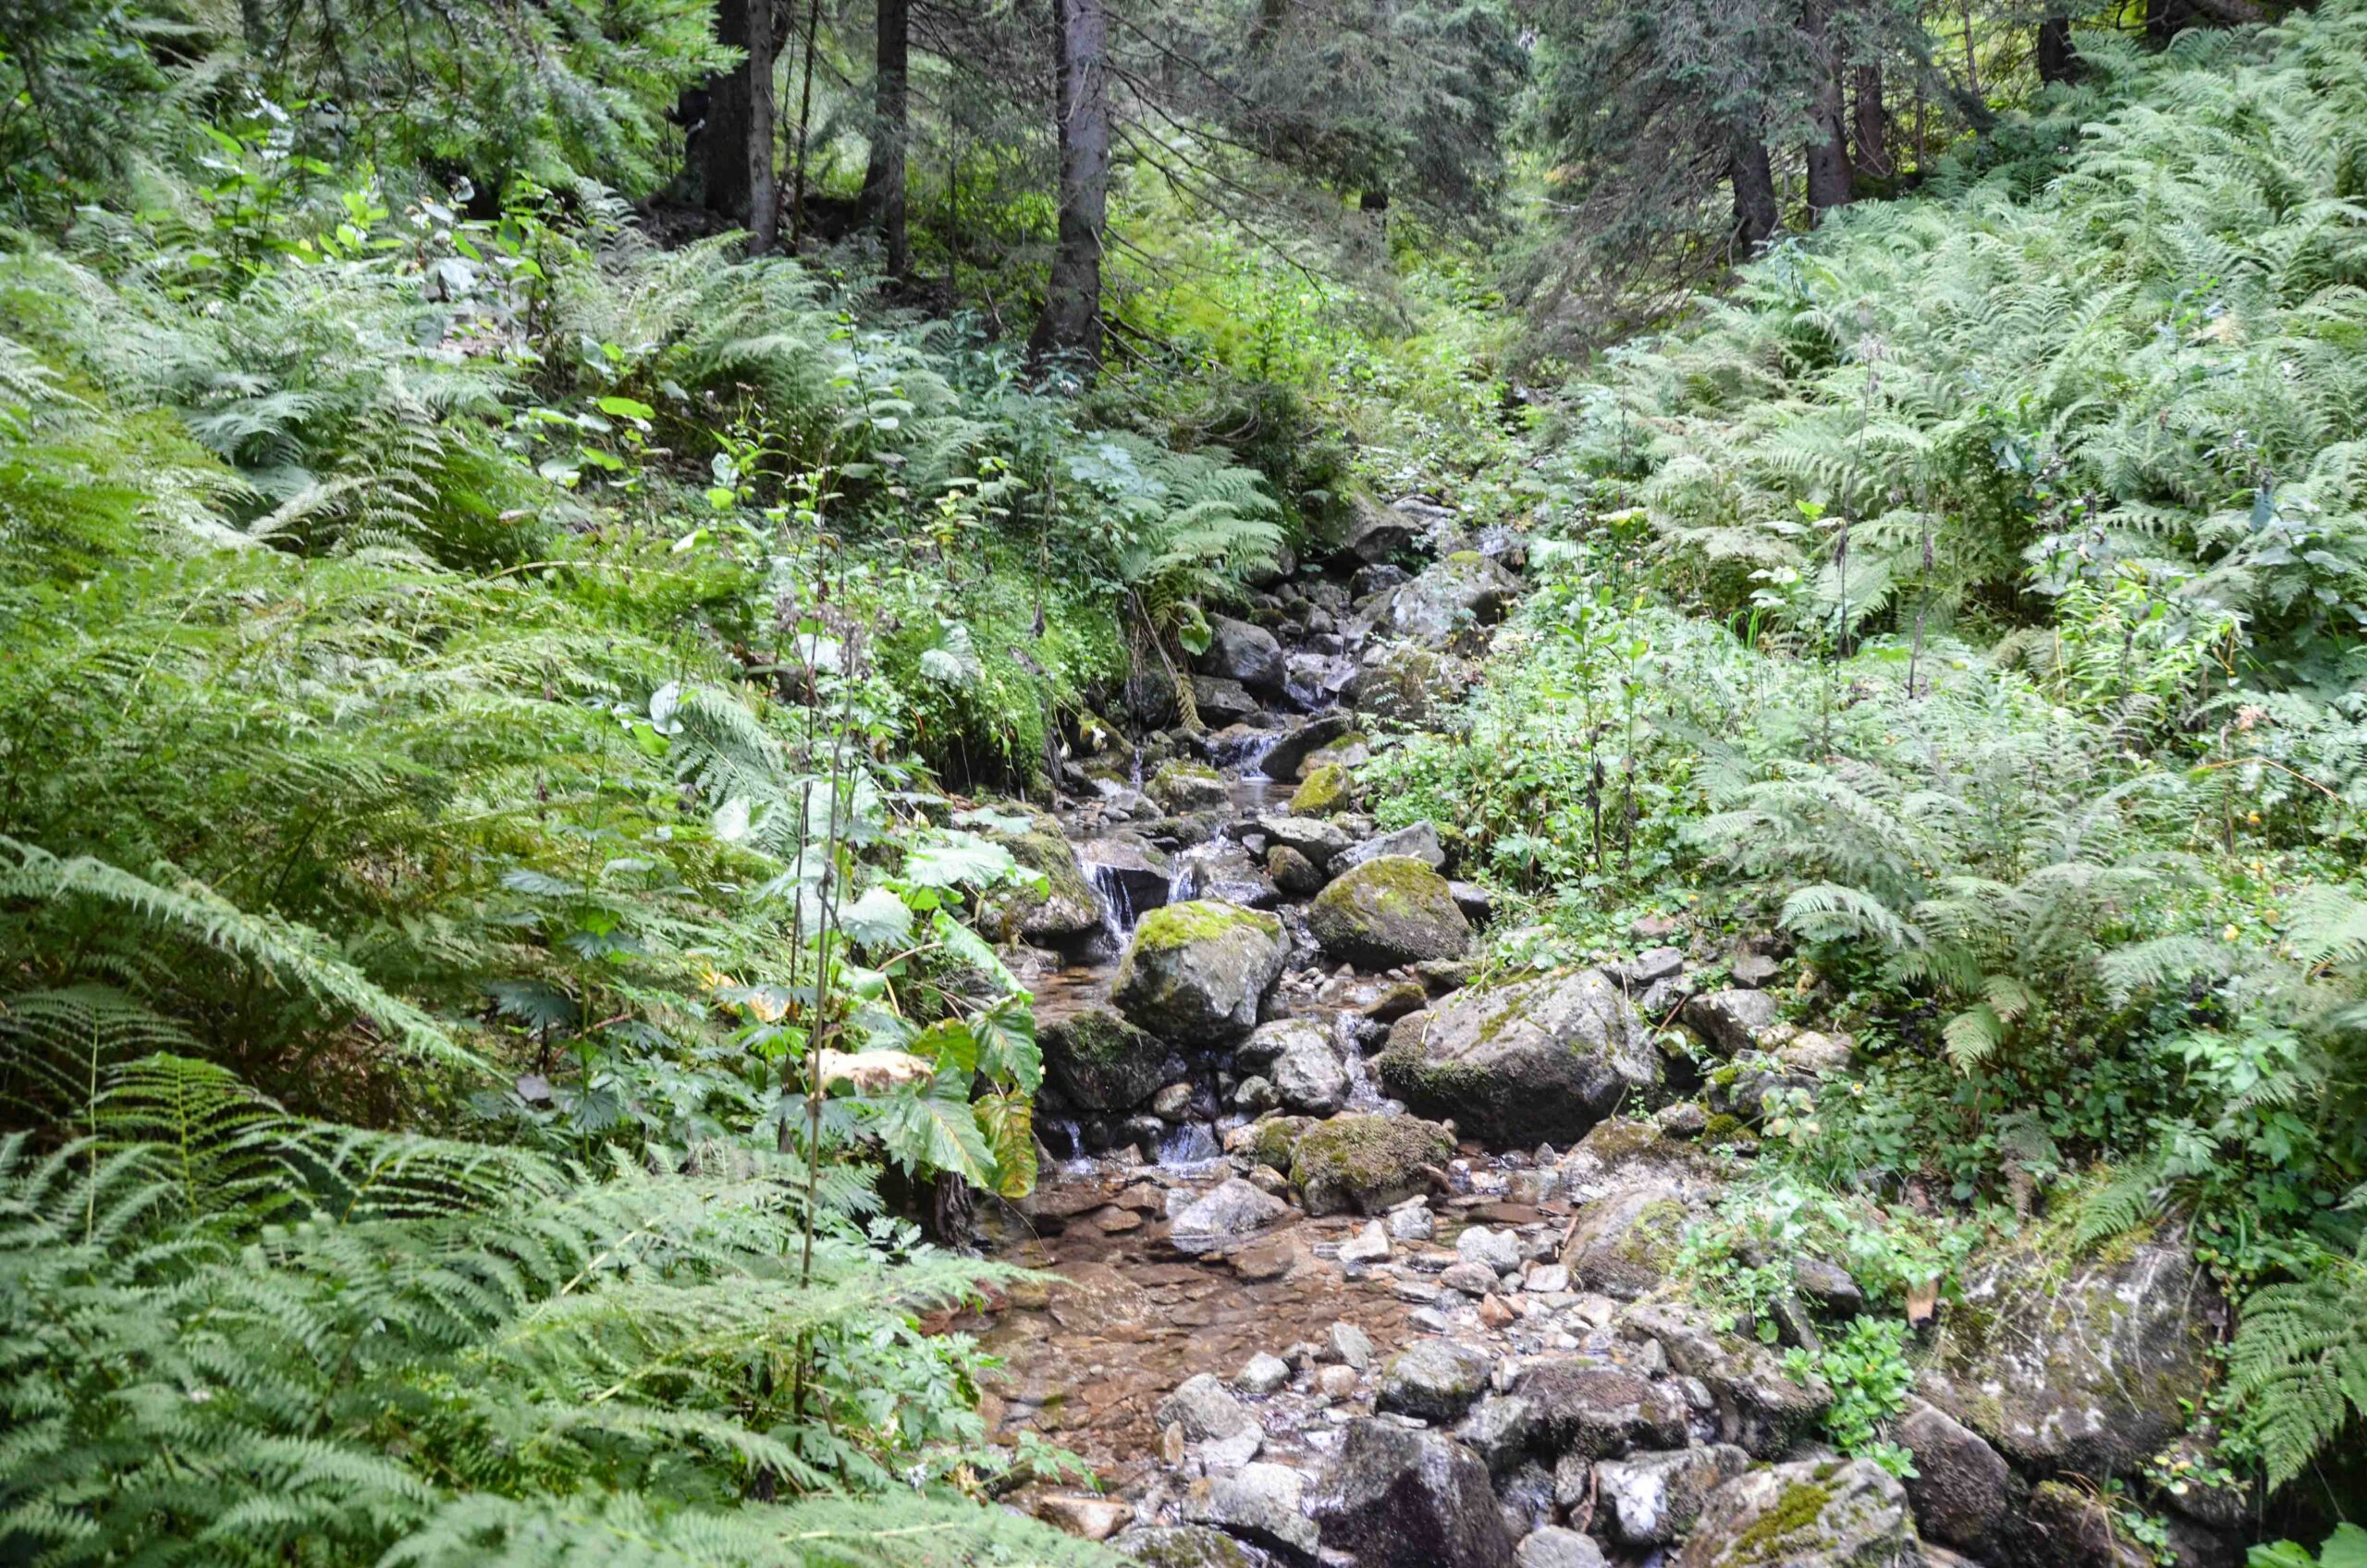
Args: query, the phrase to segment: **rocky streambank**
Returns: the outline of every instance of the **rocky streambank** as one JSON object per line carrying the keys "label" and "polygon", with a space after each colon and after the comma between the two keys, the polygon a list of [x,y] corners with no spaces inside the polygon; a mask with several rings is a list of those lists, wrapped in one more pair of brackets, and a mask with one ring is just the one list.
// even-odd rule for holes
{"label": "rocky streambank", "polygon": [[[1084,1456],[1102,1489],[1036,1488],[1015,1501],[1141,1562],[1193,1568],[1274,1562],[1368,1568],[1993,1564],[2003,1568],[2152,1562],[2158,1550],[2197,1568],[2239,1563],[2242,1499],[2205,1487],[2153,1491],[2146,1463],[2181,1433],[2225,1315],[2187,1250],[2167,1237],[2084,1265],[2037,1255],[1987,1260],[1920,1332],[1917,1390],[1894,1427],[1912,1476],[1827,1446],[1834,1390],[1783,1358],[1873,1307],[1839,1258],[1789,1258],[1800,1292],[1762,1327],[1695,1305],[1678,1267],[1684,1231],[1748,1171],[1767,1107],[1811,1101],[1851,1071],[1853,1042],[1785,1021],[1780,942],[1718,950],[1674,921],[1643,923],[1627,957],[1596,968],[1495,970],[1482,962],[1490,906],[1425,822],[1383,830],[1357,791],[1370,726],[1433,723],[1520,590],[1511,542],[1462,537],[1447,509],[1413,500],[1370,510],[1329,569],[1278,581],[1240,619],[1218,618],[1183,699],[1147,698],[1145,740],[1079,770],[1073,800],[1001,835],[1049,885],[1001,912],[1012,963],[1035,980],[1047,1077],[1037,1113],[1047,1176],[1034,1197],[981,1216],[995,1249],[1051,1275],[968,1323],[1007,1364],[983,1404],[996,1433],[1036,1433]],[[2135,1546],[2107,1500],[2107,1485],[2139,1491],[2165,1508],[2168,1541]]]}

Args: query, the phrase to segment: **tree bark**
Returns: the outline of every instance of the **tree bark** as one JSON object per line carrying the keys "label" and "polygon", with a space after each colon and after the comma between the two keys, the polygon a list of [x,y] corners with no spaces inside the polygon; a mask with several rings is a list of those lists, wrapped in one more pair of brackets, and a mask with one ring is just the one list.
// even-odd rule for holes
{"label": "tree bark", "polygon": [[909,0],[877,0],[874,120],[862,201],[865,218],[881,238],[889,274],[901,280],[909,275],[911,263],[906,209],[906,152],[909,130]]}
{"label": "tree bark", "polygon": [[1812,129],[1806,151],[1808,193],[1811,225],[1821,220],[1826,211],[1847,204],[1851,198],[1851,180],[1844,125],[1842,84],[1828,36],[1828,0],[1809,0],[1803,13],[1804,28],[1810,43],[1810,59],[1817,80],[1809,112]]}
{"label": "tree bark", "polygon": [[2062,16],[2050,16],[2040,22],[2036,41],[2036,66],[2042,83],[2067,83],[2077,80],[2080,73],[2080,61],[2072,39],[2069,18]]}
{"label": "tree bark", "polygon": [[773,169],[774,134],[772,0],[719,0],[717,21],[719,41],[744,52],[742,63],[712,81],[704,142],[704,192],[706,209],[749,229],[751,254],[771,250],[777,225],[777,182]]}
{"label": "tree bark", "polygon": [[1774,234],[1778,225],[1778,211],[1769,151],[1757,128],[1738,124],[1731,129],[1729,139],[1729,175],[1733,190],[1735,224],[1735,249],[1746,261]]}
{"label": "tree bark", "polygon": [[1883,76],[1880,65],[1859,65],[1853,71],[1853,180],[1862,186],[1887,180],[1896,170],[1888,150],[1889,117],[1884,104]]}
{"label": "tree bark", "polygon": [[1055,0],[1055,33],[1060,159],[1060,201],[1057,242],[1044,308],[1031,338],[1031,353],[1039,360],[1055,354],[1073,354],[1089,365],[1098,361],[1101,342],[1100,297],[1102,251],[1111,156],[1111,129],[1108,81],[1107,23],[1102,0]]}

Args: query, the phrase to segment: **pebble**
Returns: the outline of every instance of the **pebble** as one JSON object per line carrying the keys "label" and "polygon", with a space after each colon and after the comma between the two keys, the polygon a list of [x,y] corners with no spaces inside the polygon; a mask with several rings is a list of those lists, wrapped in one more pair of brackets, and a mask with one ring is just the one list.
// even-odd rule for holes
{"label": "pebble", "polygon": [[1388,1232],[1392,1238],[1402,1241],[1427,1241],[1435,1237],[1436,1222],[1424,1199],[1417,1198],[1389,1211],[1386,1219]]}
{"label": "pebble", "polygon": [[1517,1319],[1519,1314],[1504,1300],[1496,1294],[1490,1293],[1481,1297],[1478,1309],[1478,1319],[1489,1328],[1499,1329],[1506,1328]]}
{"label": "pebble", "polygon": [[1317,1386],[1320,1392],[1334,1399],[1351,1398],[1356,1392],[1360,1380],[1356,1369],[1347,1364],[1324,1366],[1317,1376]]}
{"label": "pebble", "polygon": [[1569,1273],[1567,1268],[1558,1264],[1544,1264],[1532,1267],[1525,1276],[1524,1288],[1529,1292],[1543,1294],[1549,1294],[1566,1292],[1569,1286]]}
{"label": "pebble", "polygon": [[1338,1256],[1343,1264],[1360,1264],[1382,1261],[1390,1257],[1392,1249],[1388,1234],[1381,1221],[1374,1220],[1367,1223],[1358,1234],[1341,1244]]}

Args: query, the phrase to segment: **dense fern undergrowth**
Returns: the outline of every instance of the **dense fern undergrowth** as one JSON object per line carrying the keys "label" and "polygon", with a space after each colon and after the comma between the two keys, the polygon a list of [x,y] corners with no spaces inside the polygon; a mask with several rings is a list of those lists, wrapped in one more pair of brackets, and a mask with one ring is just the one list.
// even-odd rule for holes
{"label": "dense fern undergrowth", "polygon": [[1853,1027],[1871,1060],[1858,1085],[1777,1125],[1801,1178],[1888,1196],[1944,1197],[2009,1227],[2038,1205],[2073,1215],[2082,1242],[2190,1218],[2207,1257],[2245,1305],[2216,1424],[2223,1452],[2284,1483],[2346,1446],[2367,1405],[2361,1232],[2367,1178],[2367,10],[2337,4],[2274,31],[2185,37],[2160,57],[2093,38],[2089,81],[2044,101],[1913,201],[1856,207],[1809,242],[1783,244],[1680,331],[1613,352],[1599,375],[1571,388],[1506,490],[1571,523],[1530,552],[1541,587],[1506,633],[1456,736],[1409,739],[1383,760],[1390,813],[1460,823],[1464,850],[1528,896],[1544,957],[1618,951],[1632,918],[1673,908],[1791,937],[1810,964],[1802,1002]]}

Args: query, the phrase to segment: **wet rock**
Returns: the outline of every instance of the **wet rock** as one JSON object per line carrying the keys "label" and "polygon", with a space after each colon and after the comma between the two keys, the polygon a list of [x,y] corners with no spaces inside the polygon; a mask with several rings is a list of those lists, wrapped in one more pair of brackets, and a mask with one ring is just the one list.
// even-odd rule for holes
{"label": "wet rock", "polygon": [[1265,1568],[1266,1558],[1222,1531],[1203,1525],[1188,1525],[1172,1526],[1142,1526],[1128,1531],[1109,1543],[1119,1554],[1148,1568]]}
{"label": "wet rock", "polygon": [[1422,1198],[1390,1207],[1386,1218],[1388,1231],[1393,1239],[1403,1241],[1428,1241],[1436,1235],[1436,1222]]}
{"label": "wet rock", "polygon": [[1147,794],[1169,811],[1179,815],[1226,809],[1231,802],[1224,778],[1212,766],[1176,758],[1161,764],[1147,783]]}
{"label": "wet rock", "polygon": [[1194,1085],[1186,1081],[1163,1085],[1151,1098],[1150,1111],[1166,1122],[1174,1123],[1185,1120],[1190,1113],[1196,1092]]}
{"label": "wet rock", "polygon": [[1434,647],[1476,648],[1484,641],[1484,630],[1501,619],[1520,593],[1518,582],[1494,561],[1475,552],[1463,550],[1437,562],[1392,593],[1380,623],[1389,636]]}
{"label": "wet rock", "polygon": [[1195,673],[1189,680],[1196,708],[1203,725],[1219,729],[1263,716],[1263,703],[1237,680]]}
{"label": "wet rock", "polygon": [[1030,815],[1031,827],[1022,832],[991,831],[987,836],[1010,851],[1016,862],[1047,879],[1045,890],[1024,889],[1000,897],[991,907],[985,925],[1000,931],[1004,940],[1018,940],[1034,945],[1070,949],[1096,936],[1101,929],[1101,906],[1073,848],[1053,818],[1036,812]]}
{"label": "wet rock", "polygon": [[1462,1231],[1456,1240],[1456,1252],[1463,1260],[1484,1267],[1493,1278],[1519,1268],[1523,1261],[1523,1250],[1519,1236],[1513,1231],[1493,1230],[1485,1226],[1472,1226]]}
{"label": "wet rock", "polygon": [[1287,950],[1281,921],[1270,915],[1212,900],[1195,900],[1153,910],[1143,917],[1120,963],[1112,992],[1113,1002],[1131,1022],[1166,1039],[1184,1044],[1219,1043],[1247,1033],[1256,1024],[1263,998],[1281,973]]}
{"label": "wet rock", "polygon": [[1235,839],[1215,840],[1178,859],[1174,891],[1178,900],[1212,900],[1248,908],[1266,909],[1282,902],[1281,891],[1269,875],[1263,863]]}
{"label": "wet rock", "polygon": [[1323,818],[1269,814],[1256,817],[1256,827],[1270,842],[1296,850],[1318,866],[1328,866],[1353,843],[1348,834],[1333,822]]}
{"label": "wet rock", "polygon": [[1318,1117],[1331,1116],[1345,1104],[1350,1086],[1345,1066],[1320,1028],[1294,1035],[1274,1060],[1269,1071],[1283,1104],[1293,1110]]}
{"label": "wet rock", "polygon": [[1353,844],[1340,854],[1333,867],[1336,873],[1383,857],[1396,856],[1418,860],[1434,870],[1443,869],[1447,860],[1434,826],[1425,820]]}
{"label": "wet rock", "polygon": [[1633,1454],[1628,1459],[1598,1463],[1593,1472],[1598,1499],[1597,1519],[1615,1540],[1637,1548],[1667,1545],[1686,1536],[1701,1514],[1710,1496],[1720,1486],[1748,1470],[1750,1458],[1739,1446],[1723,1445]]}
{"label": "wet rock", "polygon": [[1167,901],[1172,868],[1169,857],[1130,830],[1100,837],[1075,845],[1075,852],[1091,883],[1117,904],[1122,918],[1131,919]]}
{"label": "wet rock", "polygon": [[1324,1546],[1353,1554],[1359,1568],[1511,1568],[1513,1549],[1484,1463],[1441,1433],[1410,1430],[1375,1419],[1349,1425],[1340,1456],[1320,1481],[1311,1503]]}
{"label": "wet rock", "polygon": [[1582,1452],[1593,1459],[1613,1457],[1637,1448],[1662,1449],[1682,1446],[1686,1440],[1685,1403],[1674,1390],[1622,1369],[1575,1357],[1535,1360],[1523,1368],[1513,1389],[1533,1407],[1536,1438],[1552,1453]]}
{"label": "wet rock", "polygon": [[1108,1008],[1090,1007],[1044,1024],[1039,1039],[1046,1076],[1063,1101],[1080,1110],[1105,1112],[1125,1111],[1162,1088],[1169,1050],[1165,1044]]}
{"label": "wet rock", "polygon": [[1335,762],[1308,766],[1306,776],[1291,797],[1289,808],[1291,815],[1304,817],[1324,817],[1350,808],[1354,805],[1354,790],[1347,768]]}
{"label": "wet rock", "polygon": [[1282,691],[1285,677],[1285,664],[1280,645],[1272,633],[1260,627],[1224,615],[1208,617],[1209,642],[1207,649],[1195,662],[1202,673],[1235,681],[1251,691],[1276,694]]}
{"label": "wet rock", "polygon": [[1492,918],[1494,908],[1492,895],[1484,888],[1473,882],[1455,880],[1449,882],[1450,895],[1469,922],[1476,926],[1483,925]]}
{"label": "wet rock", "polygon": [[1264,1352],[1254,1354],[1233,1378],[1233,1386],[1242,1392],[1258,1397],[1268,1396],[1287,1386],[1292,1375],[1292,1368],[1283,1359]]}
{"label": "wet rock", "polygon": [[1898,1441],[1911,1452],[1918,1475],[1905,1483],[1922,1536],[1967,1551],[1981,1552],[1993,1544],[2014,1507],[2014,1480],[2005,1460],[1978,1434],[1933,1406],[1918,1400],[1910,1408],[1898,1428]]}
{"label": "wet rock", "polygon": [[1275,887],[1285,896],[1299,899],[1308,898],[1320,891],[1327,880],[1325,874],[1303,852],[1287,845],[1276,845],[1268,851],[1266,869]]}
{"label": "wet rock", "polygon": [[1441,1126],[1414,1117],[1343,1114],[1313,1127],[1300,1137],[1294,1150],[1291,1176],[1310,1216],[1350,1212],[1376,1215],[1429,1189],[1431,1171],[1453,1155],[1453,1140]]}
{"label": "wet rock", "polygon": [[1832,1389],[1813,1374],[1797,1382],[1786,1374],[1780,1360],[1762,1345],[1719,1332],[1692,1314],[1673,1306],[1650,1305],[1629,1309],[1625,1328],[1631,1336],[1657,1339],[1674,1371],[1699,1381],[1710,1396],[1720,1440],[1740,1445],[1756,1459],[1776,1459],[1814,1432],[1833,1403]]}
{"label": "wet rock", "polygon": [[1676,1568],[1757,1568],[1779,1562],[1789,1568],[1924,1568],[1925,1559],[1910,1521],[1901,1484],[1868,1460],[1840,1463],[1784,1464],[1752,1471],[1723,1484],[1710,1497],[1696,1529],[1675,1560]]}
{"label": "wet rock", "polygon": [[1648,1091],[1659,1082],[1660,1067],[1641,1019],[1614,985],[1596,970],[1560,973],[1500,986],[1466,989],[1396,1023],[1378,1064],[1386,1086],[1419,1112],[1451,1118],[1462,1133],[1492,1145],[1527,1145],[1545,1140],[1574,1141],[1627,1097]]}
{"label": "wet rock", "polygon": [[1577,1531],[1558,1526],[1545,1526],[1522,1538],[1515,1551],[1515,1568],[1602,1568],[1605,1561],[1600,1548],[1589,1537]]}
{"label": "wet rock", "polygon": [[1301,1511],[1306,1480],[1295,1469],[1274,1464],[1249,1464],[1234,1472],[1195,1484],[1181,1510],[1190,1522],[1212,1525],[1260,1546],[1284,1552],[1302,1562],[1312,1562],[1320,1543],[1317,1525]]}
{"label": "wet rock", "polygon": [[1256,1418],[1215,1376],[1202,1372],[1184,1381],[1158,1405],[1155,1417],[1161,1427],[1178,1426],[1190,1442],[1220,1439],[1259,1430]]}
{"label": "wet rock", "polygon": [[1528,1456],[1535,1436],[1534,1410],[1527,1400],[1513,1395],[1485,1394],[1455,1430],[1456,1438],[1482,1459],[1492,1474],[1502,1475],[1519,1466]]}
{"label": "wet rock", "polygon": [[1446,881],[1429,866],[1412,858],[1392,856],[1363,863],[1337,877],[1314,900],[1308,913],[1309,928],[1328,955],[1368,969],[1386,969],[1424,961],[1459,957],[1469,948],[1470,923],[1453,900]]}
{"label": "wet rock", "polygon": [[1284,733],[1268,748],[1257,766],[1266,777],[1289,782],[1299,780],[1306,760],[1315,752],[1341,741],[1354,731],[1355,720],[1352,713],[1335,711],[1312,717]]}
{"label": "wet rock", "polygon": [[1760,1031],[1778,1023],[1780,1014],[1775,998],[1762,991],[1729,989],[1698,995],[1685,1003],[1680,1015],[1681,1022],[1719,1053],[1730,1057],[1754,1047]]}
{"label": "wet rock", "polygon": [[1415,514],[1361,497],[1355,502],[1355,514],[1342,546],[1344,553],[1368,565],[1380,565],[1412,548],[1422,536],[1428,520]]}
{"label": "wet rock", "polygon": [[2031,1469],[2068,1471],[2096,1479],[2128,1475],[2188,1426],[2187,1407],[2201,1403],[2211,1384],[2211,1350],[2224,1329],[2227,1309],[2184,1243],[2157,1240],[2091,1262],[2067,1260],[2033,1240],[1990,1256],[1964,1273],[1961,1305],[1951,1305],[1921,1390],[1932,1403],[1989,1440],[2010,1461]]}
{"label": "wet rock", "polygon": [[1383,1223],[1377,1219],[1370,1222],[1354,1237],[1341,1244],[1338,1256],[1343,1264],[1367,1264],[1387,1260],[1392,1249]]}
{"label": "wet rock", "polygon": [[1437,1423],[1453,1422],[1474,1403],[1486,1385],[1493,1362],[1486,1352],[1441,1338],[1419,1341],[1392,1359],[1381,1374],[1376,1391],[1376,1409],[1395,1412]]}
{"label": "wet rock", "polygon": [[1106,1540],[1133,1522],[1133,1510],[1126,1503],[1110,1498],[1068,1494],[1049,1494],[1036,1499],[1033,1506],[1036,1516],[1068,1533],[1094,1542]]}
{"label": "wet rock", "polygon": [[1171,1243],[1181,1251],[1200,1251],[1246,1237],[1288,1215],[1290,1206],[1238,1177],[1224,1182],[1178,1213],[1171,1224]]}

